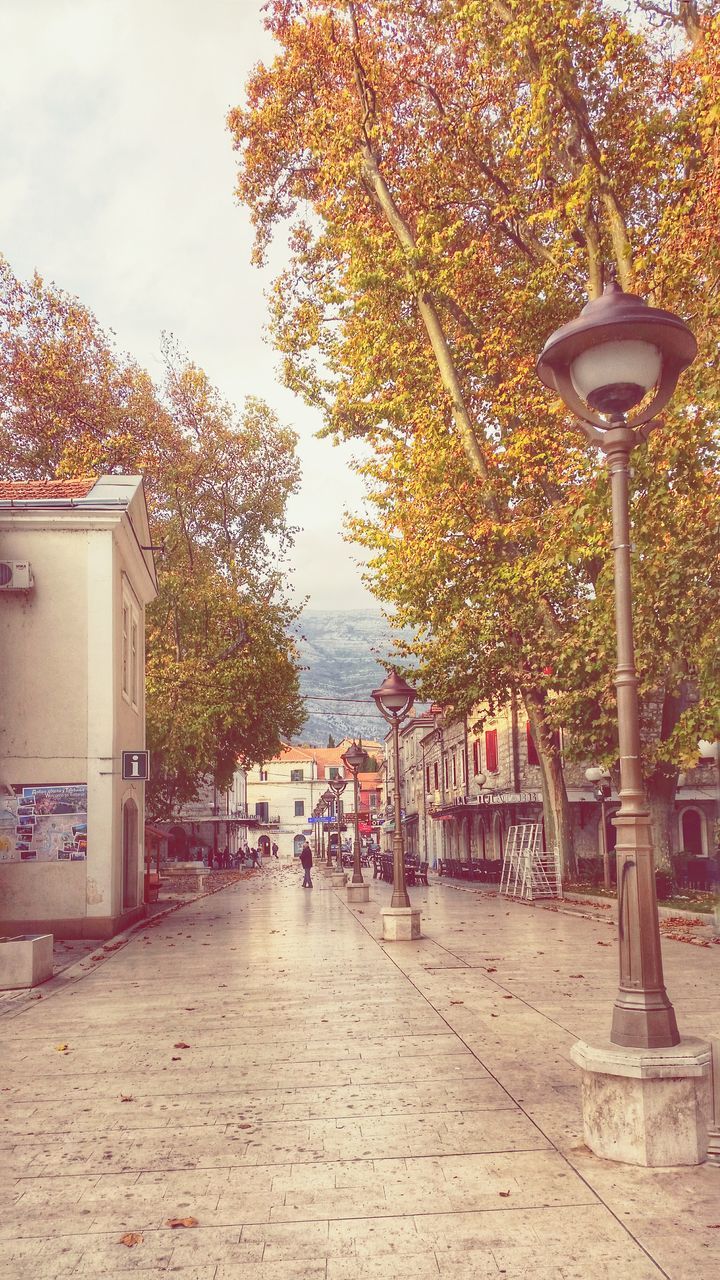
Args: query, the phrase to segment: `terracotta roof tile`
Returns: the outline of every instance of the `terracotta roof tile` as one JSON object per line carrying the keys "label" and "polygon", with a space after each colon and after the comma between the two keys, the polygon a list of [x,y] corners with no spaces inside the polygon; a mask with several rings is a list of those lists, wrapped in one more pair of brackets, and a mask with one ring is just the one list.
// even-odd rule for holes
{"label": "terracotta roof tile", "polygon": [[81,477],[72,479],[17,481],[0,481],[0,501],[19,501],[66,500],[86,497],[97,482],[97,477]]}

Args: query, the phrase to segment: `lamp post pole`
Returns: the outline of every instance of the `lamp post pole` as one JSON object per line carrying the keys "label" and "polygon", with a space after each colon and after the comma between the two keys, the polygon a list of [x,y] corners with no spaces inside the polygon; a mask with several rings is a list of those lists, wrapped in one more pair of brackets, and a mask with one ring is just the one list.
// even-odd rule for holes
{"label": "lamp post pole", "polygon": [[390,908],[410,908],[411,903],[406,889],[404,859],[404,843],[402,831],[400,780],[399,724],[409,713],[416,696],[415,691],[393,671],[378,689],[372,691],[372,696],[385,720],[391,724],[393,735],[394,784],[393,878],[393,891]]}
{"label": "lamp post pole", "polygon": [[351,881],[352,885],[362,885],[364,882],[362,874],[359,824],[359,772],[365,757],[365,753],[359,743],[354,741],[342,757],[345,764],[352,774],[353,780],[354,804],[354,835],[353,858],[353,872]]}
{"label": "lamp post pole", "polygon": [[[338,776],[329,781],[329,785],[336,804],[337,834],[337,874],[343,876],[341,842],[341,804],[340,797],[346,786],[346,781]],[[329,854],[328,861],[331,862],[330,849]]]}
{"label": "lamp post pole", "polygon": [[601,814],[600,841],[603,866],[603,874],[604,886],[607,891],[611,888],[610,865],[609,853],[607,841],[606,812],[606,799],[610,794],[609,774],[602,768],[595,766],[586,769],[585,778],[596,786],[595,795],[600,804]]}
{"label": "lamp post pole", "polygon": [[[544,383],[555,390],[576,416],[586,437],[603,451],[610,472],[617,646],[616,688],[620,778],[620,808],[616,816],[620,986],[613,1010],[611,1040],[616,1045],[637,1048],[673,1047],[680,1041],[674,1010],[664,987],[655,881],[650,814],[641,770],[639,712],[633,638],[629,501],[629,457],[633,448],[645,439],[674,390],[681,371],[691,363],[698,349],[694,337],[682,321],[671,313],[654,308],[611,283],[601,298],[588,302],[581,315],[550,336],[537,362],[537,373]],[[652,400],[629,421],[626,415],[650,394]]]}

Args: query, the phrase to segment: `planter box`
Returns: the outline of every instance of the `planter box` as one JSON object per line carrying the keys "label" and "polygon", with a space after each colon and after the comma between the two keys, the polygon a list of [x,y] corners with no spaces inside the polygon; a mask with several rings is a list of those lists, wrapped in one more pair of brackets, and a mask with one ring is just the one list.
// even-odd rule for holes
{"label": "planter box", "polygon": [[20,989],[33,987],[53,977],[53,934],[25,934],[10,938],[0,938],[0,990]]}

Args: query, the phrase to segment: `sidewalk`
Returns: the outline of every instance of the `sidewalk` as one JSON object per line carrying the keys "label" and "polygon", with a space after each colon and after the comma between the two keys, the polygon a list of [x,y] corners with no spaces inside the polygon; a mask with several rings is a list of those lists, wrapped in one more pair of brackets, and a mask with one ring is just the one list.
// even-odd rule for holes
{"label": "sidewalk", "polygon": [[[156,920],[81,976],[3,1020],[3,1172],[8,1191],[0,1231],[0,1278],[178,1276],[185,1280],[373,1280],[500,1277],[516,1280],[710,1280],[720,1274],[720,1169],[648,1171],[598,1161],[582,1146],[576,1069],[566,1059],[574,1039],[607,1036],[616,975],[613,923],[513,904],[482,891],[461,892],[441,882],[411,895],[422,906],[424,938],[415,943],[381,944],[378,912],[389,888],[373,882],[371,903],[351,910],[316,870],[314,891],[301,890],[298,867],[282,864]],[[683,1034],[720,1036],[720,950],[665,941],[666,980]]]}

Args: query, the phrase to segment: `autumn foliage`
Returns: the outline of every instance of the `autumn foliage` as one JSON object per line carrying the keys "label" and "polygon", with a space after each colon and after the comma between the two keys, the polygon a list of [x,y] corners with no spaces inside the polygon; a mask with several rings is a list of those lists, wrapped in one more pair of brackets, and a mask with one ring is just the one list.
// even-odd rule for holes
{"label": "autumn foliage", "polygon": [[37,277],[26,283],[15,278],[8,263],[0,258],[0,459],[4,476],[19,479],[126,472],[143,474],[149,503],[153,544],[163,549],[156,557],[160,592],[147,617],[147,737],[154,768],[146,791],[148,812],[157,817],[171,816],[184,801],[194,798],[204,778],[226,786],[238,761],[247,764],[268,758],[302,723],[296,654],[288,632],[295,615],[284,593],[280,570],[293,536],[286,519],[286,502],[300,480],[293,433],[279,425],[265,404],[249,398],[241,412],[224,402],[205,376],[170,340],[164,343],[165,379],[160,387],[132,360],[121,353],[83,305]]}
{"label": "autumn foliage", "polygon": [[283,355],[286,382],[323,411],[326,431],[368,442],[367,481],[374,515],[352,521],[350,533],[370,550],[372,588],[416,634],[409,649],[428,695],[462,710],[491,708],[514,691],[522,695],[540,753],[547,807],[565,855],[571,856],[568,807],[554,729],[563,724],[567,752],[614,762],[614,643],[608,485],[603,466],[534,375],[534,360],[548,335],[600,292],[611,271],[623,286],[684,315],[697,331],[702,354],[647,448],[635,454],[636,622],[643,701],[645,774],[656,806],[671,803],[679,760],[692,754],[699,729],[710,737],[718,710],[716,662],[720,592],[718,556],[717,387],[713,372],[717,343],[718,19],[713,6],[572,0],[269,0],[266,21],[277,42],[276,59],[256,69],[229,123],[239,158],[238,192],[255,219],[259,261],[273,237],[287,238],[290,254],[272,297],[273,340]]}

